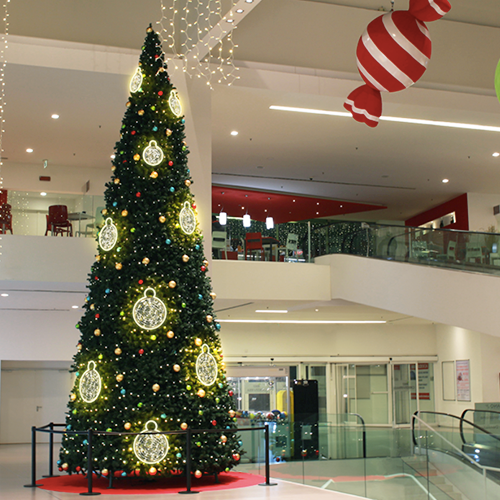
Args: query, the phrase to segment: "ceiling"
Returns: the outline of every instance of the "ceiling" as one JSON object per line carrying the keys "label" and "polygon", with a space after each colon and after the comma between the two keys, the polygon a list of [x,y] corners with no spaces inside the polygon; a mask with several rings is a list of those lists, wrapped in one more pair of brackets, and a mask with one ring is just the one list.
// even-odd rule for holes
{"label": "ceiling", "polygon": [[[241,189],[298,195],[387,207],[379,210],[352,213],[341,218],[363,220],[405,220],[465,192],[500,193],[500,159],[491,155],[500,149],[499,133],[386,122],[373,129],[345,117],[286,112],[270,109],[271,104],[344,112],[343,100],[361,81],[356,68],[355,46],[366,25],[382,11],[391,9],[390,0],[263,0],[240,22],[234,33],[235,54],[241,78],[233,87],[216,86],[212,94],[212,180],[215,185]],[[59,167],[63,181],[79,175],[80,171],[98,170],[105,179],[109,177],[110,156],[118,136],[128,94],[129,75],[90,69],[80,61],[93,48],[115,54],[138,54],[144,38],[146,25],[160,18],[160,0],[101,0],[95,3],[78,0],[17,0],[9,3],[9,33],[19,40],[34,38],[39,45],[55,46],[62,41],[75,52],[69,67],[54,67],[40,62],[37,52],[21,54],[21,43],[7,59],[25,62],[6,65],[6,105],[3,144],[6,158],[2,172],[6,188],[22,190],[22,172],[49,159],[49,167]],[[433,55],[427,72],[412,89],[383,96],[384,115],[391,116],[500,126],[500,105],[495,95],[493,77],[500,54],[500,22],[498,0],[451,0],[452,9],[445,19],[428,24],[433,43]],[[31,298],[40,307],[70,308],[70,302],[62,304],[51,294]],[[330,306],[332,318],[362,313],[359,305]],[[240,317],[268,304],[228,304],[217,302],[220,317],[224,308],[238,305]],[[317,315],[315,304],[302,304],[301,314]],[[408,0],[395,0],[395,9],[407,9]],[[366,309],[366,314],[394,314]],[[60,115],[59,121],[49,119],[54,111]],[[298,304],[272,304],[289,308]],[[32,154],[25,153],[28,146],[35,150]],[[402,320],[397,314],[389,319]],[[167,8],[172,0],[163,0]]]}

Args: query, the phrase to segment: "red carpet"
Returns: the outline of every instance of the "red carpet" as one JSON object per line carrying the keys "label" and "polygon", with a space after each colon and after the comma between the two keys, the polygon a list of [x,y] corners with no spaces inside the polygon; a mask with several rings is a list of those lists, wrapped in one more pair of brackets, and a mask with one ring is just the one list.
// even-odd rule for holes
{"label": "red carpet", "polygon": [[[108,489],[109,480],[94,475],[93,482],[93,491],[108,494],[122,495],[131,494],[176,494],[180,491],[186,490],[186,482],[184,477],[176,477],[160,478],[151,482],[138,478],[114,479],[113,484],[113,489]],[[213,491],[227,489],[233,489],[251,486],[265,482],[265,478],[259,475],[235,472],[219,474],[219,484],[215,483],[214,476],[205,476],[199,479],[193,477],[191,484],[191,491]],[[79,473],[78,475],[65,475],[39,480],[36,484],[43,484],[40,489],[78,494],[87,491],[87,478]]]}

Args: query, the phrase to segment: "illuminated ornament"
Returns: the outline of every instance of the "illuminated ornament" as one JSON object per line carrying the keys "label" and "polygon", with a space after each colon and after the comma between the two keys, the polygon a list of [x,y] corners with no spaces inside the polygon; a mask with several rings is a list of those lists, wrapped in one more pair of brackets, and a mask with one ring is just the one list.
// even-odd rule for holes
{"label": "illuminated ornament", "polygon": [[184,254],[182,257],[183,262],[186,263],[190,260],[188,259],[190,259],[188,255]]}
{"label": "illuminated ornament", "polygon": [[197,393],[197,395],[201,398],[205,397],[206,393],[204,389],[199,389]]}
{"label": "illuminated ornament", "polygon": [[76,394],[72,393],[70,397],[71,401],[75,401],[77,397]]}
{"label": "illuminated ornament", "polygon": [[208,323],[212,323],[213,319],[213,316],[209,315],[208,316],[207,314],[206,319]]}
{"label": "illuminated ornament", "polygon": [[156,141],[151,140],[148,146],[144,149],[143,154],[143,158],[146,163],[151,166],[156,166],[160,164],[163,160],[164,156],[162,149],[158,147]]}
{"label": "illuminated ornament", "polygon": [[142,84],[143,80],[143,77],[142,72],[140,68],[137,68],[135,73],[132,78],[130,84],[130,91],[133,93],[137,92],[140,88]]}
{"label": "illuminated ornament", "polygon": [[220,439],[222,443],[226,443],[227,441],[227,436],[223,435],[220,438]]}
{"label": "illuminated ornament", "polygon": [[189,187],[191,185],[191,181],[188,179],[189,180],[185,180],[184,182],[187,187]]}
{"label": "illuminated ornament", "polygon": [[141,157],[140,156],[139,154],[135,154],[133,158],[135,161],[139,161]]}
{"label": "illuminated ornament", "polygon": [[122,210],[121,214],[123,217],[127,217],[128,215],[128,210],[124,209],[125,210]]}
{"label": "illuminated ornament", "polygon": [[[165,305],[160,299],[156,298],[156,293],[154,289],[148,287],[144,292],[144,296],[135,303],[133,310],[133,316],[134,320],[139,327],[148,330],[152,330],[157,328],[162,325],[166,318],[167,312]],[[148,292],[152,292],[153,296],[147,296]]]}
{"label": "illuminated ornament", "polygon": [[195,215],[193,211],[190,207],[188,201],[184,201],[184,206],[181,211],[179,217],[180,226],[184,232],[189,235],[193,233],[195,229],[196,225],[196,220]]}
{"label": "illuminated ornament", "polygon": [[122,354],[122,350],[120,348],[116,348],[114,352],[116,356],[117,355],[121,355]]}
{"label": "illuminated ornament", "polygon": [[208,386],[212,385],[216,380],[218,372],[216,360],[210,352],[210,348],[207,344],[203,344],[201,353],[198,357],[196,363],[196,372],[198,379],[203,385]]}
{"label": "illuminated ornament", "polygon": [[202,346],[203,343],[202,340],[203,339],[197,338],[195,340],[195,345],[199,347]]}
{"label": "illuminated ornament", "polygon": [[82,376],[80,380],[79,389],[80,394],[83,401],[87,403],[91,403],[97,399],[100,393],[101,389],[101,377],[95,369],[95,361],[90,361],[88,364],[88,368]]}
{"label": "illuminated ornament", "polygon": [[167,337],[170,339],[172,339],[174,336],[175,335],[173,331],[171,331],[171,330],[167,332]]}
{"label": "illuminated ornament", "polygon": [[162,215],[159,217],[159,221],[162,223],[165,223],[166,221],[166,217]]}
{"label": "illuminated ornament", "polygon": [[116,262],[115,267],[117,270],[121,270],[123,266],[122,265],[121,263],[117,263]]}
{"label": "illuminated ornament", "polygon": [[114,184],[119,184],[120,183],[120,179],[119,178],[115,178],[114,180]]}
{"label": "illuminated ornament", "polygon": [[217,299],[216,298],[216,294],[215,292],[212,292],[211,291],[210,296],[212,299],[213,300]]}
{"label": "illuminated ornament", "polygon": [[146,257],[144,258],[143,258],[142,262],[144,265],[148,265],[150,261],[150,259]]}
{"label": "illuminated ornament", "polygon": [[119,382],[122,382],[124,378],[123,374],[119,374],[116,376],[116,380]]}
{"label": "illuminated ornament", "polygon": [[202,477],[202,472],[198,470],[196,472],[195,470],[194,476],[199,479],[200,478]]}
{"label": "illuminated ornament", "polygon": [[158,172],[154,171],[150,174],[150,177],[154,179],[158,177]]}
{"label": "illuminated ornament", "polygon": [[131,429],[131,423],[128,422],[124,424],[125,431],[126,429],[127,431]]}
{"label": "illuminated ornament", "polygon": [[182,114],[182,109],[180,101],[177,92],[178,91],[172,90],[169,96],[169,105],[172,112],[176,117],[180,117]]}
{"label": "illuminated ornament", "polygon": [[359,72],[366,84],[354,90],[346,99],[344,107],[352,113],[354,119],[371,127],[377,126],[382,112],[381,92],[394,92],[404,90],[419,80],[427,68],[431,55],[431,40],[424,22],[437,20],[446,14],[452,7],[447,0],[410,0],[409,11],[394,11],[378,17],[370,23],[359,40],[356,53]]}
{"label": "illuminated ornament", "polygon": [[186,423],[182,423],[180,426],[182,430],[186,430],[188,428],[188,424]]}
{"label": "illuminated ornament", "polygon": [[112,249],[115,245],[117,241],[118,235],[118,231],[111,218],[107,218],[103,227],[99,233],[99,244],[103,251],[108,251]]}
{"label": "illuminated ornament", "polygon": [[174,288],[176,287],[176,282],[173,280],[171,280],[168,284],[169,287],[173,289]]}
{"label": "illuminated ornament", "polygon": [[176,364],[173,366],[173,370],[176,372],[179,372],[181,368],[180,367],[178,364]]}
{"label": "illuminated ornament", "polygon": [[[147,464],[155,464],[163,460],[168,453],[169,443],[165,435],[159,434],[152,434],[150,433],[158,431],[157,423],[152,420],[145,423],[144,430],[134,439],[133,448],[134,452],[138,460]],[[148,429],[148,428],[151,423],[153,427],[152,429]]]}
{"label": "illuminated ornament", "polygon": [[154,384],[152,387],[152,388],[154,392],[158,392],[160,389],[160,388],[159,384]]}

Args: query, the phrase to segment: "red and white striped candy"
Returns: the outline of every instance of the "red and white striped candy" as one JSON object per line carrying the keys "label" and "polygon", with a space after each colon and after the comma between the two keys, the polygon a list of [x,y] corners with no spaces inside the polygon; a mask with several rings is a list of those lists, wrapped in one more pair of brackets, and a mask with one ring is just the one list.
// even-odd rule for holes
{"label": "red and white striped candy", "polygon": [[352,92],[345,101],[344,107],[352,112],[354,118],[373,127],[377,126],[382,107],[380,92],[394,92],[406,89],[420,79],[426,69],[431,56],[431,41],[423,19],[433,20],[443,16],[451,7],[447,0],[410,0],[410,11],[396,11],[380,16],[370,23],[358,42],[357,51],[357,63],[359,72],[366,84]]}

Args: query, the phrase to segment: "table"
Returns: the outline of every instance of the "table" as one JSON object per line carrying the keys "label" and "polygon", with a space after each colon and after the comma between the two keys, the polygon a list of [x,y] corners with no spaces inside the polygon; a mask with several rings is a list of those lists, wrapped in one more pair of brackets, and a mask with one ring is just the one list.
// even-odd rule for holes
{"label": "table", "polygon": [[[81,228],[81,221],[84,220],[91,220],[95,219],[95,217],[89,214],[88,214],[84,211],[80,212],[76,212],[68,213],[68,217],[67,215],[68,220],[73,221],[78,221],[78,231],[75,232],[75,235],[81,236],[82,233]],[[87,234],[87,231],[84,231],[85,235]]]}
{"label": "table", "polygon": [[271,256],[273,252],[273,247],[276,247],[274,256],[276,261],[279,261],[278,250],[280,243],[276,238],[268,236],[263,236],[262,239],[262,244],[265,249],[266,245],[268,248],[269,256],[269,260],[272,260]]}

